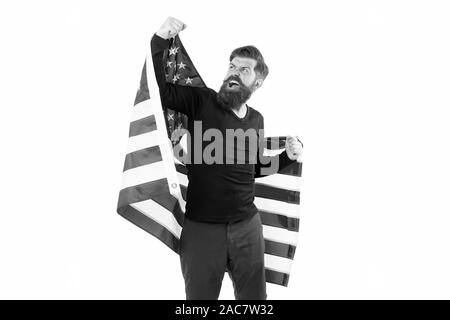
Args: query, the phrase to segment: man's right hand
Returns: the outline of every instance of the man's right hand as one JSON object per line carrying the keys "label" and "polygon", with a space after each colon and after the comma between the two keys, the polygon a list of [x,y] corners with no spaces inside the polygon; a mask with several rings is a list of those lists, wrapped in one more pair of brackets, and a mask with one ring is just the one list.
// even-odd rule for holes
{"label": "man's right hand", "polygon": [[164,23],[156,33],[156,34],[162,38],[167,40],[167,39],[175,37],[176,35],[187,27],[183,22],[179,20],[172,17],[168,17]]}

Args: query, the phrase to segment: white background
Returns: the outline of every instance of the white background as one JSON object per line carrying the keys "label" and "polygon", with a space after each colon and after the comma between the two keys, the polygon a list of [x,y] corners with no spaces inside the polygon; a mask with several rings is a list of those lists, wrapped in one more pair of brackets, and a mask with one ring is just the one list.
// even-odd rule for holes
{"label": "white background", "polygon": [[[200,73],[209,86],[217,90],[224,76],[231,50],[241,45],[254,44],[263,52],[271,71],[264,85],[248,103],[262,112],[266,120],[266,135],[299,134],[305,144],[300,237],[289,288],[268,285],[268,298],[273,299],[341,299],[450,298],[449,216],[450,166],[449,138],[450,76],[450,9],[447,1],[88,1],[72,1],[2,1],[0,7],[0,89],[1,123],[0,298],[113,299],[184,299],[184,287],[178,257],[157,240],[119,216],[116,209],[128,134],[129,119],[142,67],[152,35],[169,15],[179,18],[189,26],[180,36]],[[226,275],[220,298],[234,299],[230,280]]]}

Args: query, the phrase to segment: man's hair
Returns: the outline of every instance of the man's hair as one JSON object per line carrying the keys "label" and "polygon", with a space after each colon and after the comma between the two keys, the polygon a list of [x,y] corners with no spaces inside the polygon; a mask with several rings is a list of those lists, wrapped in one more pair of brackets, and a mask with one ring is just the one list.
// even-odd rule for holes
{"label": "man's hair", "polygon": [[234,50],[233,51],[230,56],[230,61],[232,61],[236,56],[255,59],[257,62],[254,68],[255,72],[264,80],[267,76],[269,72],[268,66],[265,64],[264,59],[262,55],[259,50],[255,47],[250,45],[251,46],[246,46],[240,47]]}

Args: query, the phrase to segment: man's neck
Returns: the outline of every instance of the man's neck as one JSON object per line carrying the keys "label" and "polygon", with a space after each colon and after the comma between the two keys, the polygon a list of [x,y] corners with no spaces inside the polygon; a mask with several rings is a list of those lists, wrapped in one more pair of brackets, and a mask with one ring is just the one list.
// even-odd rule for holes
{"label": "man's neck", "polygon": [[233,108],[232,111],[240,118],[244,118],[247,112],[247,107],[245,103],[240,106],[241,107],[235,108]]}

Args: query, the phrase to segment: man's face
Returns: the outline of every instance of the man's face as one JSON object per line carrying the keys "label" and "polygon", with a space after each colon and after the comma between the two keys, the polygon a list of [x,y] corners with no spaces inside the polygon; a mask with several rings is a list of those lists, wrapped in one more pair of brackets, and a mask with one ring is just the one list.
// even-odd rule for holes
{"label": "man's face", "polygon": [[218,94],[218,100],[223,107],[233,109],[238,108],[249,99],[251,95],[261,84],[262,80],[258,80],[254,68],[258,62],[254,59],[245,57],[234,57],[230,63],[228,70]]}
{"label": "man's face", "polygon": [[256,74],[254,68],[258,62],[255,59],[243,57],[234,57],[232,61],[230,62],[228,70],[226,75],[223,81],[227,81],[230,77],[235,76],[240,79],[241,84],[231,81],[231,83],[228,87],[228,91],[235,91],[239,89],[239,85],[244,85],[248,88],[252,90],[251,86],[253,86],[256,79]]}

